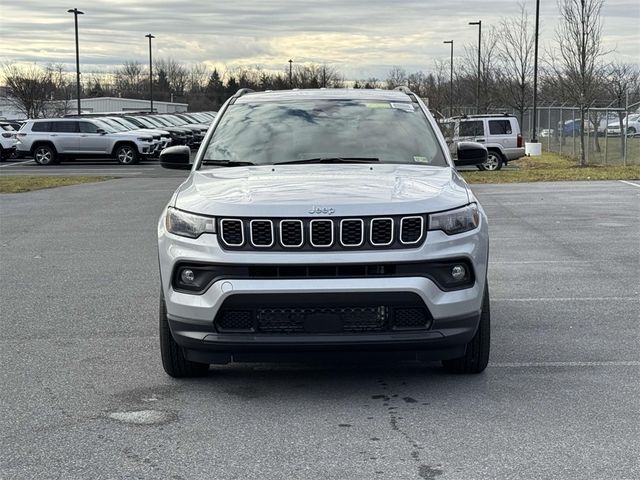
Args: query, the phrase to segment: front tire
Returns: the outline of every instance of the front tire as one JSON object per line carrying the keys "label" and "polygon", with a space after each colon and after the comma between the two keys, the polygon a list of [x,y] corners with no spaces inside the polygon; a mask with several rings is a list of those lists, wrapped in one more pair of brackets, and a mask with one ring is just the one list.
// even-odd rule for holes
{"label": "front tire", "polygon": [[494,171],[501,170],[503,163],[502,155],[500,153],[489,150],[487,157],[487,161],[477,166],[482,171]]}
{"label": "front tire", "polygon": [[185,358],[182,348],[176,343],[171,333],[168,322],[165,302],[162,295],[160,299],[159,316],[159,331],[161,355],[163,368],[167,374],[174,378],[197,377],[206,375],[209,369],[209,364],[204,364],[190,361]]}
{"label": "front tire", "polygon": [[41,145],[36,147],[33,151],[33,157],[36,163],[40,165],[46,166],[51,165],[56,163],[57,159],[57,153],[53,147],[49,145]]}
{"label": "front tire", "polygon": [[488,365],[490,349],[490,309],[489,288],[487,283],[485,289],[480,320],[477,332],[472,339],[467,345],[465,355],[459,358],[448,360],[443,360],[442,363],[444,369],[452,373],[463,374],[475,374],[483,372]]}
{"label": "front tire", "polygon": [[117,147],[115,153],[115,157],[120,164],[125,165],[130,165],[138,163],[138,153],[135,148],[131,145],[122,145]]}

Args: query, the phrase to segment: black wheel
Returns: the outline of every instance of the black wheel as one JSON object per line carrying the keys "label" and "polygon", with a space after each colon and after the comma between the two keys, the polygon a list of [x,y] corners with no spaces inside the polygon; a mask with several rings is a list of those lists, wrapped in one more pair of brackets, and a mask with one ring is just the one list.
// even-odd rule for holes
{"label": "black wheel", "polygon": [[36,147],[33,151],[33,157],[36,163],[40,165],[51,165],[57,163],[57,155],[55,150],[52,146],[48,145],[41,145]]}
{"label": "black wheel", "polygon": [[633,127],[629,127],[627,133],[632,136],[636,134],[636,129]]}
{"label": "black wheel", "polygon": [[449,372],[462,374],[479,373],[483,372],[487,366],[489,358],[490,348],[490,310],[489,289],[487,283],[485,290],[480,321],[477,332],[472,339],[466,346],[466,351],[464,356],[456,359],[442,361],[443,367]]}
{"label": "black wheel", "polygon": [[478,164],[478,168],[483,171],[492,171],[501,170],[503,162],[502,156],[500,153],[490,150],[487,156],[487,161],[479,165]]}
{"label": "black wheel", "polygon": [[129,165],[138,163],[138,153],[134,147],[130,145],[122,145],[117,147],[115,153],[115,157],[120,164],[125,165]]}
{"label": "black wheel", "polygon": [[163,368],[167,374],[174,378],[195,377],[206,375],[209,369],[209,365],[190,361],[185,358],[182,348],[175,342],[170,330],[166,314],[166,306],[162,295],[160,299],[159,316],[159,331],[161,355]]}

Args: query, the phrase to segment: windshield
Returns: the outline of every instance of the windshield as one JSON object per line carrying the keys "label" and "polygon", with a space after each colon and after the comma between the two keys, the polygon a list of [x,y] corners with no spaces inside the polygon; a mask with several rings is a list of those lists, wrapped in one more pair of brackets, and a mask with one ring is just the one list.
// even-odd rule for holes
{"label": "windshield", "polygon": [[125,130],[125,128],[112,120],[107,118],[100,118],[99,120],[103,123],[109,125],[112,129],[113,131],[117,132],[121,132]]}
{"label": "windshield", "polygon": [[119,130],[116,129],[108,123],[102,119],[93,119],[93,121],[97,126],[105,131],[105,132],[110,133],[117,133]]}
{"label": "windshield", "polygon": [[373,159],[383,163],[419,164],[444,167],[448,165],[437,138],[424,113],[410,102],[324,100],[302,100],[283,102],[264,102],[233,104],[226,110],[205,151],[203,161],[248,162],[257,165],[263,165],[317,159]]}
{"label": "windshield", "polygon": [[155,124],[154,124],[147,119],[143,117],[133,117],[129,119],[138,126],[144,128],[156,128],[159,126]]}

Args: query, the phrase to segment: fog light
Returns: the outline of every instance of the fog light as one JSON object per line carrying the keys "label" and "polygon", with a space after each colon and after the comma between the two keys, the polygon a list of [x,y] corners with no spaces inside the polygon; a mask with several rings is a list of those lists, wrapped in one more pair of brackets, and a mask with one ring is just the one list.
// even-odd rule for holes
{"label": "fog light", "polygon": [[193,283],[195,279],[195,275],[193,271],[189,269],[183,269],[181,273],[181,279],[184,283],[189,284]]}
{"label": "fog light", "polygon": [[456,265],[452,267],[451,271],[451,275],[454,280],[458,281],[463,280],[466,276],[466,268],[462,265]]}

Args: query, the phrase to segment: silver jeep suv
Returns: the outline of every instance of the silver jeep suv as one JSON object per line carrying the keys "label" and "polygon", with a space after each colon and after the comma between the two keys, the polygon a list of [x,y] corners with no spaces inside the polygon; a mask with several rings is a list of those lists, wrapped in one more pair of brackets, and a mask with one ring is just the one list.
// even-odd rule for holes
{"label": "silver jeep suv", "polygon": [[492,171],[499,170],[510,162],[525,156],[525,149],[518,121],[516,116],[495,114],[485,114],[483,115],[468,115],[446,119],[441,125],[449,144],[454,148],[456,143],[460,141],[470,141],[482,143],[488,150],[487,161],[477,166],[479,169]]}
{"label": "silver jeep suv", "polygon": [[[421,360],[442,360],[445,367],[453,372],[478,373],[485,369],[489,356],[490,319],[487,274],[489,243],[486,215],[475,196],[453,166],[444,138],[423,102],[409,91],[323,89],[256,93],[242,89],[223,106],[191,166],[188,146],[168,147],[159,157],[164,168],[191,168],[189,177],[174,193],[157,223],[161,288],[159,321],[161,356],[165,371],[174,378],[206,374],[210,364],[320,357],[338,358],[364,354],[400,356]],[[486,160],[487,149],[479,144],[459,143],[457,159],[474,165]]]}
{"label": "silver jeep suv", "polygon": [[40,119],[28,120],[22,127],[18,133],[17,150],[19,154],[32,156],[39,165],[49,165],[54,164],[65,158],[98,158],[103,157],[116,159],[120,164],[136,164],[141,157],[149,156],[158,148],[159,140],[154,140],[152,134],[132,132],[117,132],[108,125],[95,119]]}

